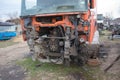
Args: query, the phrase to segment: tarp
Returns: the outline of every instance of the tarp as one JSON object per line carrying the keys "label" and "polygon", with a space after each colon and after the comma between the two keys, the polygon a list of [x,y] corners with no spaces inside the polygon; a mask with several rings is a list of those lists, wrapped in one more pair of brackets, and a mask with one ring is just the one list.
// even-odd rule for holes
{"label": "tarp", "polygon": [[16,36],[16,32],[0,32],[0,40],[7,40],[11,39],[11,38]]}

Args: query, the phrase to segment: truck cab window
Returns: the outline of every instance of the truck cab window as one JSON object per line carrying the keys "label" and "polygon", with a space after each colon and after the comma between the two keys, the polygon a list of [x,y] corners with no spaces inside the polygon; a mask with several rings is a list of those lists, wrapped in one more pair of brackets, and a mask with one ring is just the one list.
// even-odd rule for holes
{"label": "truck cab window", "polygon": [[25,0],[26,8],[27,10],[31,9],[35,9],[37,5],[37,0]]}

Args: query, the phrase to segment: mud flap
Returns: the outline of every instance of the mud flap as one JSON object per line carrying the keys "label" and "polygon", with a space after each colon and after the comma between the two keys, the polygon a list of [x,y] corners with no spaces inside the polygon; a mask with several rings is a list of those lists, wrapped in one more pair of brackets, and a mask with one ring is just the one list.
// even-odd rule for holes
{"label": "mud flap", "polygon": [[99,39],[99,31],[95,31],[93,39],[92,44],[100,44]]}

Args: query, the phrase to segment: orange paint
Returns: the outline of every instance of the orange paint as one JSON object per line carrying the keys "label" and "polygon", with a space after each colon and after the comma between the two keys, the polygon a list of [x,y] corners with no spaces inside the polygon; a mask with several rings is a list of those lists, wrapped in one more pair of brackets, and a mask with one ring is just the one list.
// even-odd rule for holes
{"label": "orange paint", "polygon": [[24,20],[22,19],[20,20],[22,31],[22,36],[24,41],[28,40],[26,38],[26,32],[25,34],[26,29],[24,27]]}
{"label": "orange paint", "polygon": [[87,40],[87,36],[85,35],[81,35],[78,37],[83,38],[86,42]]}
{"label": "orange paint", "polygon": [[67,16],[65,16],[65,18],[61,21],[59,21],[55,22],[55,19],[54,21],[55,23],[46,23],[46,24],[39,22],[36,21],[36,17],[33,17],[32,20],[32,24],[33,26],[46,27],[55,27],[61,25],[65,25],[63,27],[69,26],[70,27],[73,29],[74,28],[70,21],[69,21]]}
{"label": "orange paint", "polygon": [[94,34],[96,30],[95,28],[96,28],[95,24],[94,15],[92,15],[91,17],[92,19],[91,20],[90,29],[89,40],[90,44],[93,40]]}

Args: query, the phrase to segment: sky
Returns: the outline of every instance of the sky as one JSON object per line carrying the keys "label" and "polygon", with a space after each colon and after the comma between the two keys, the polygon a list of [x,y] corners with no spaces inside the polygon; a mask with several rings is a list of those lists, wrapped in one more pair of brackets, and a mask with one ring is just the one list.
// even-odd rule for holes
{"label": "sky", "polygon": [[120,17],[120,0],[97,0],[97,13],[101,13],[105,15],[104,16],[108,15],[109,14],[114,18]]}
{"label": "sky", "polygon": [[[108,15],[109,14],[114,18],[120,17],[120,7],[119,3],[120,5],[120,0],[97,0],[97,13],[104,14],[104,16]],[[4,20],[3,21],[7,19],[8,19],[8,14],[11,14],[17,12],[19,17],[20,13],[21,9],[20,11],[21,7],[21,0],[0,0],[0,20]]]}

